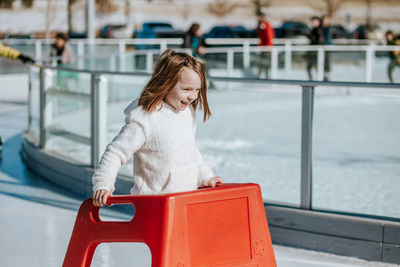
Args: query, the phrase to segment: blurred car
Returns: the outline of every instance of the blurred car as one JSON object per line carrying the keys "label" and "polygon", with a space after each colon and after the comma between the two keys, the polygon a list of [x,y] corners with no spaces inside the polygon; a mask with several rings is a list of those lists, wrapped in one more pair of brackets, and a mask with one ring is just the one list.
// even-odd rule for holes
{"label": "blurred car", "polygon": [[351,34],[341,25],[331,25],[331,30],[332,38],[336,39],[341,38],[351,38]]}
{"label": "blurred car", "polygon": [[352,36],[356,39],[371,39],[382,40],[384,37],[384,31],[377,25],[368,25],[370,26],[364,25],[359,25],[353,32]]}
{"label": "blurred car", "polygon": [[131,31],[126,25],[122,24],[109,24],[102,27],[99,33],[99,37],[102,38],[128,38],[132,37],[131,35]]}
{"label": "blurred car", "polygon": [[249,30],[244,27],[240,25],[218,25],[220,26],[215,26],[207,33],[202,36],[205,38],[251,38],[256,37],[256,35],[255,30]]}
{"label": "blurred car", "polygon": [[170,23],[160,22],[146,22],[142,24],[142,29],[141,31],[135,30],[133,34],[134,38],[181,38],[185,35],[183,31],[174,29],[172,25]]}
{"label": "blurred car", "polygon": [[298,21],[284,21],[281,27],[273,29],[275,30],[275,37],[278,38],[286,38],[302,36],[307,36],[309,35],[311,30],[310,29],[308,25],[302,22]]}

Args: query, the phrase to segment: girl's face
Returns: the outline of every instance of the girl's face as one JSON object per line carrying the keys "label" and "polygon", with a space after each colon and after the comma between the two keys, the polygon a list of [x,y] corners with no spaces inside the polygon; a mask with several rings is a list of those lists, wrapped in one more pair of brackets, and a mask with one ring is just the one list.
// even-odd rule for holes
{"label": "girl's face", "polygon": [[198,74],[193,70],[188,68],[184,68],[182,72],[179,80],[175,86],[169,91],[165,97],[166,102],[177,110],[181,110],[182,111],[197,99],[198,97],[201,86],[201,80]]}

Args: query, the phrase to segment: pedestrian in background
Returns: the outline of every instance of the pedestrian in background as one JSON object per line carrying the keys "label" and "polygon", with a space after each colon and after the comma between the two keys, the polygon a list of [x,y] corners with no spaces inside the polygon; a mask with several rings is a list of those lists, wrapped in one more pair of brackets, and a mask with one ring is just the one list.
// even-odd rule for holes
{"label": "pedestrian in background", "polygon": [[[331,31],[330,20],[328,16],[324,15],[321,19],[322,30],[323,36],[323,44],[326,45],[332,45],[332,35]],[[331,70],[330,65],[331,56],[329,51],[325,51],[324,62],[324,81],[328,81],[329,79],[329,74]]]}
{"label": "pedestrian in background", "polygon": [[[259,39],[259,46],[273,46],[273,41],[275,37],[274,30],[270,23],[266,20],[265,15],[263,12],[259,11],[257,14],[258,23],[256,31],[258,39]],[[270,60],[270,52],[268,51],[262,51],[258,60],[258,65],[259,69],[258,74],[259,78],[264,70],[266,74],[266,78],[269,78]]]}
{"label": "pedestrian in background", "polygon": [[68,43],[68,39],[65,33],[58,33],[56,36],[55,42],[51,47],[50,57],[56,57],[58,66],[59,65],[71,63],[73,62],[74,55],[71,47]]}
{"label": "pedestrian in background", "polygon": [[[387,70],[388,76],[390,83],[393,83],[394,81],[392,75],[393,71],[395,67],[400,67],[400,51],[390,51],[389,55],[390,59],[389,66],[388,64]],[[390,46],[396,45],[400,45],[400,39],[398,36],[397,40],[394,36],[394,35],[393,31],[389,30],[385,33],[386,44]]]}
{"label": "pedestrian in background", "polygon": [[[321,24],[321,20],[318,16],[313,16],[311,19],[312,29],[308,37],[309,37],[310,41],[310,45],[322,45],[324,42],[322,25]],[[307,71],[309,79],[309,80],[313,80],[312,73],[312,68],[317,65],[317,51],[309,51],[306,53],[307,67]]]}
{"label": "pedestrian in background", "polygon": [[[65,33],[58,33],[56,36],[55,43],[51,46],[52,48],[50,55],[56,61],[58,66],[62,66],[66,64],[72,63],[74,59],[73,51],[71,47],[68,43],[68,39]],[[62,89],[71,89],[73,88],[77,89],[78,78],[76,72],[72,72],[63,70],[59,70],[57,73],[57,86]]]}
{"label": "pedestrian in background", "polygon": [[196,23],[193,23],[190,27],[185,34],[184,39],[183,48],[187,48],[192,50],[192,54],[193,56],[198,58],[206,54],[205,44],[201,33],[200,24]]}

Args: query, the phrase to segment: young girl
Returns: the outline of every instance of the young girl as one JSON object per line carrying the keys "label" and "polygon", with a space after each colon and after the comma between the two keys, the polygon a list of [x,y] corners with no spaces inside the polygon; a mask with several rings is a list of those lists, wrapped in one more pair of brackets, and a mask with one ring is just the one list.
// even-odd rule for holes
{"label": "young girl", "polygon": [[222,178],[214,175],[203,159],[195,143],[195,111],[199,105],[204,111],[203,121],[210,117],[211,113],[207,101],[207,92],[205,74],[205,65],[188,54],[167,50],[160,57],[156,63],[152,76],[142,92],[140,98],[132,102],[125,111],[126,117],[125,124],[119,133],[108,146],[92,178],[93,184],[93,203],[97,206],[104,206],[108,197],[114,190],[114,185],[119,168],[134,154],[134,185],[131,189],[131,194],[159,194],[194,190],[202,186],[209,186],[213,187],[218,183],[223,183]]}

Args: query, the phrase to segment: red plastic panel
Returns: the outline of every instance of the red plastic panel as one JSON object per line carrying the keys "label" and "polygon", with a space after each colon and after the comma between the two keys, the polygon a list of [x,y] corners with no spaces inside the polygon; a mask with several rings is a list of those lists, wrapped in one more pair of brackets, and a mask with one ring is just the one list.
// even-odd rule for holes
{"label": "red plastic panel", "polygon": [[220,201],[187,205],[187,218],[188,240],[190,260],[191,266],[208,266],[212,265],[233,263],[238,261],[251,259],[251,248],[249,226],[248,198],[239,198]]}

